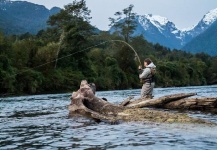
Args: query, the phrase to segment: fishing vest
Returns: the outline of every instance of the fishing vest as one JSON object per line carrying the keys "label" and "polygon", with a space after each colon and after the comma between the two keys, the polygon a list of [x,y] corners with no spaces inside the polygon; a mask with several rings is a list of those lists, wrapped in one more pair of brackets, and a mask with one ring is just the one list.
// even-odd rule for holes
{"label": "fishing vest", "polygon": [[144,84],[145,83],[150,83],[154,82],[154,78],[156,71],[156,69],[151,67],[147,67],[145,68],[150,68],[150,74],[145,78],[143,78],[139,81]]}

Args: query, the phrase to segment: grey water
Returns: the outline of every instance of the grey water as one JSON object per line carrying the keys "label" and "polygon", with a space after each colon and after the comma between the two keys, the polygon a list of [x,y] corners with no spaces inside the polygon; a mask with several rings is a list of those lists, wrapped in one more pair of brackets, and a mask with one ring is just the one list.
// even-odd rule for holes
{"label": "grey water", "polygon": [[[0,150],[31,150],[40,149],[51,150],[60,149],[64,150],[73,149],[87,149],[91,150],[98,149],[121,149],[126,150],[130,149],[163,150],[193,150],[197,149],[204,150],[217,150],[217,126],[181,124],[148,123],[134,122],[127,123],[122,121],[118,124],[110,124],[103,122],[95,122],[94,120],[83,117],[68,117],[68,113],[67,106],[70,102],[70,93],[65,94],[55,94],[45,95],[25,96],[4,98],[0,98]],[[158,97],[170,94],[196,92],[198,97],[217,97],[217,86],[199,86],[197,87],[165,88],[155,88],[154,91],[155,97]],[[139,97],[140,90],[124,90],[122,91],[114,91],[96,92],[97,96],[106,98],[112,103],[120,103],[121,101],[129,96]],[[217,123],[217,115],[213,114],[197,112],[185,112],[190,116],[203,119]],[[173,112],[177,114],[181,112]]]}

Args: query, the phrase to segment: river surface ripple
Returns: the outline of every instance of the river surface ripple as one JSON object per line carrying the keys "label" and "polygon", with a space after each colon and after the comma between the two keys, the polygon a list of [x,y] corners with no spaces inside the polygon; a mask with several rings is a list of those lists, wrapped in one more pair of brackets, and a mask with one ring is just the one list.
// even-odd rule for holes
{"label": "river surface ripple", "polygon": [[[0,98],[0,150],[6,150],[11,149],[18,150],[29,149],[27,150],[42,149],[50,150],[59,149],[118,149],[129,150],[127,149],[166,150],[193,150],[197,149],[212,150],[217,150],[217,126],[212,127],[203,125],[169,124],[147,123],[134,122],[128,123],[122,123],[113,125],[102,122],[97,124],[94,120],[81,117],[68,118],[68,113],[67,106],[70,102],[70,93],[66,94],[39,95],[33,96],[27,96],[4,98]],[[217,97],[217,86],[200,86],[198,87],[166,88],[156,88],[154,91],[156,97],[158,97],[170,94],[196,92],[201,97]],[[98,97],[104,97],[113,103],[118,103],[130,96],[137,98],[140,92],[139,90],[126,90],[122,91],[114,91],[98,92],[96,93]],[[217,115],[213,114],[208,114],[197,112],[185,112],[190,116],[197,118],[200,118],[217,123]]]}

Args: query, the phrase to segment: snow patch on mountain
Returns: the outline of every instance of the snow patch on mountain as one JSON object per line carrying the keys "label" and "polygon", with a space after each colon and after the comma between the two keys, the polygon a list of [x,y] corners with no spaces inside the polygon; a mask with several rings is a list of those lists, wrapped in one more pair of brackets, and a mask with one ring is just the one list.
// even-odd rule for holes
{"label": "snow patch on mountain", "polygon": [[154,26],[155,27],[162,33],[166,31],[167,33],[167,31],[174,32],[179,32],[177,31],[173,31],[175,30],[179,30],[174,26],[176,25],[171,22],[166,18],[158,15],[147,14],[145,15],[138,15],[137,18],[139,24],[140,22],[140,25],[145,29],[143,30],[147,30]]}
{"label": "snow patch on mountain", "polygon": [[143,15],[137,15],[136,17],[137,27],[133,35],[136,36],[141,35],[141,34],[149,41],[155,43],[159,43],[162,45],[172,48],[176,48],[179,43],[182,43],[182,35],[180,30],[176,28],[175,24],[167,19],[167,18],[157,15],[147,14]]}
{"label": "snow patch on mountain", "polygon": [[185,32],[186,32],[190,31],[194,29],[196,25],[193,25],[193,26],[181,29],[180,30],[180,31]]}
{"label": "snow patch on mountain", "polygon": [[183,30],[181,30],[183,34],[183,41],[186,41],[182,44],[185,44],[191,41],[191,40],[205,31],[217,20],[217,8],[212,10],[210,10],[207,14],[206,13],[203,17],[199,22],[198,24],[191,28]]}
{"label": "snow patch on mountain", "polygon": [[162,26],[165,26],[169,21],[167,18],[156,15],[153,15],[149,14],[144,16],[154,25],[158,28],[161,29],[163,29]]}
{"label": "snow patch on mountain", "polygon": [[210,25],[211,24],[215,21],[217,20],[217,8],[212,10],[211,10],[204,16],[202,20],[206,25]]}

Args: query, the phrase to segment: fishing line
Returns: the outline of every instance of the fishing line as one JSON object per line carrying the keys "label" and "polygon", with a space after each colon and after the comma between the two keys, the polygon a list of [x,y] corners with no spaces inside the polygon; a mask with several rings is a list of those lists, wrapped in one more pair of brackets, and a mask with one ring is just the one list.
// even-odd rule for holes
{"label": "fishing line", "polygon": [[[56,62],[57,64],[57,60],[59,60],[69,57],[73,55],[87,50],[98,46],[106,43],[113,42],[120,42],[125,44],[128,45],[135,54],[136,58],[137,56],[138,61],[140,64],[141,66],[141,62],[137,52],[136,51],[131,45],[124,41],[120,40],[110,40],[108,41],[102,42],[93,46],[91,46],[85,49],[78,51],[62,57],[58,58],[58,56],[57,54],[57,58],[54,60],[40,65],[32,68],[30,69],[35,69],[46,65],[51,63]],[[17,75],[16,73],[15,77]],[[24,70],[23,72],[25,72]]]}
{"label": "fishing line", "polygon": [[135,54],[138,60],[138,61],[140,64],[141,66],[141,62],[137,52],[135,50],[131,45],[124,41],[120,40],[111,40],[103,42],[102,42],[98,44],[94,45],[82,50],[78,51],[62,57],[58,58],[58,57],[57,55],[57,59],[54,60],[43,64],[32,68],[33,69],[41,67],[46,65],[57,61],[58,60],[60,60],[71,56],[76,54],[87,50],[98,46],[109,42],[120,42],[124,43],[130,47],[133,51]]}

